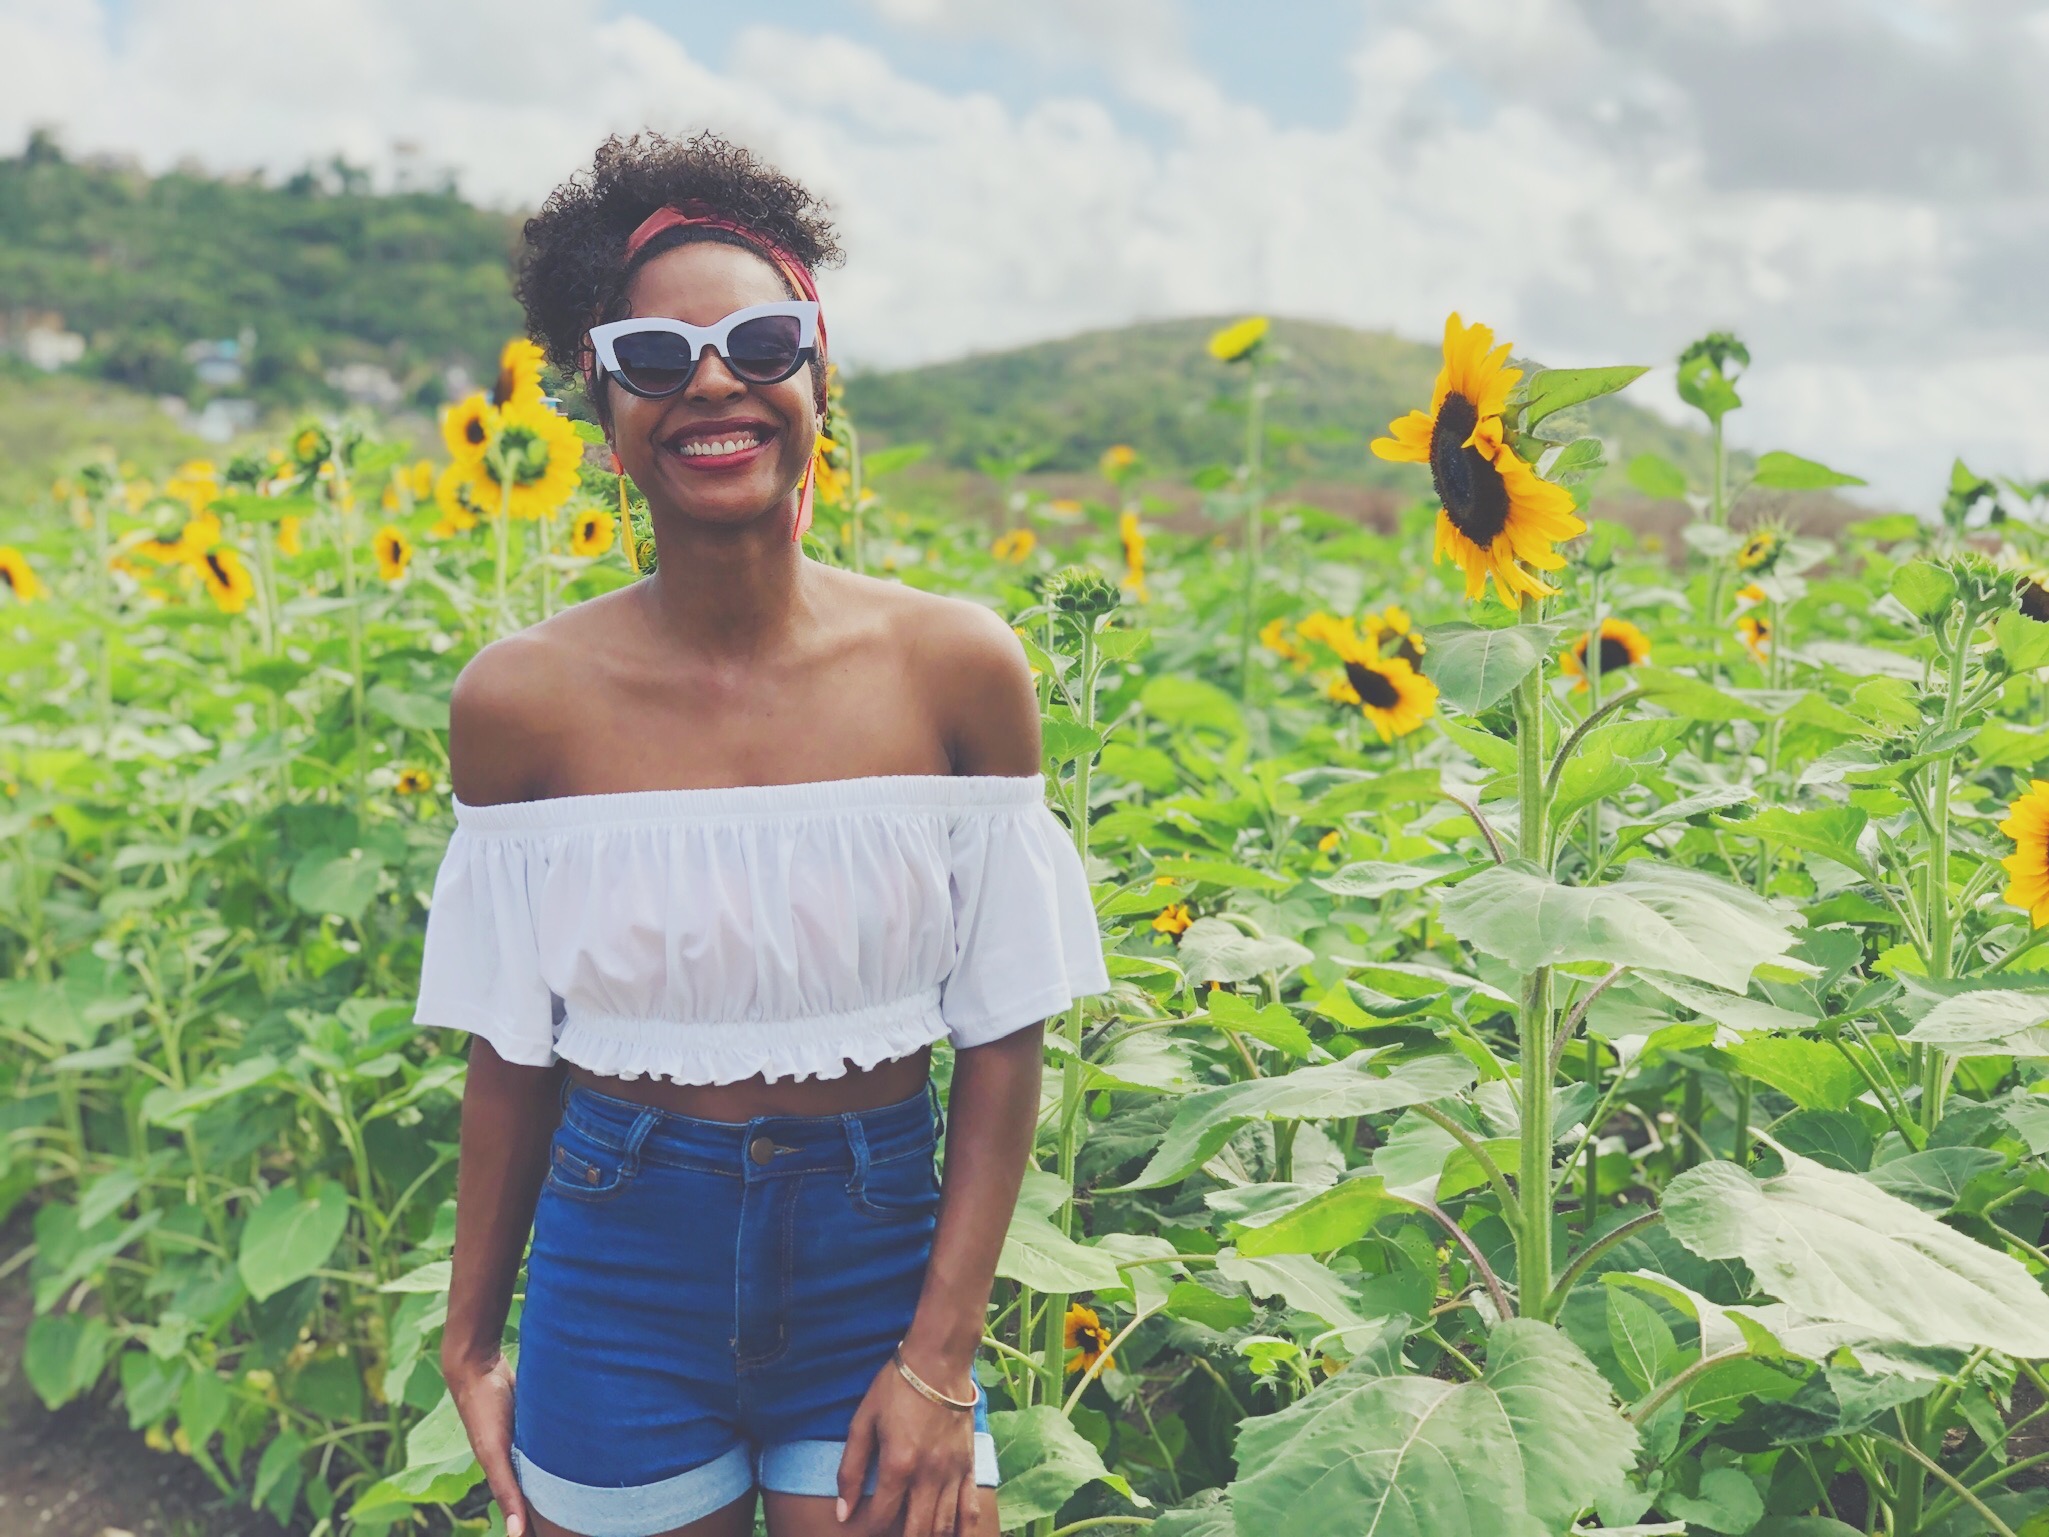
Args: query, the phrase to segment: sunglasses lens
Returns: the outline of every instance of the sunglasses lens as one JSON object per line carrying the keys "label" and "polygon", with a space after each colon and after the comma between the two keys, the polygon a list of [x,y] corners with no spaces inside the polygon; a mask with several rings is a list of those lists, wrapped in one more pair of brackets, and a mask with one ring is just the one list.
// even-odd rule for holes
{"label": "sunglasses lens", "polygon": [[613,348],[621,374],[630,387],[645,394],[657,396],[674,392],[687,380],[692,366],[690,347],[685,339],[672,333],[657,331],[628,332],[615,338]]}
{"label": "sunglasses lens", "polygon": [[755,383],[773,383],[789,377],[797,367],[801,351],[802,324],[796,316],[770,315],[748,320],[735,327],[729,335],[727,366],[738,378]]}

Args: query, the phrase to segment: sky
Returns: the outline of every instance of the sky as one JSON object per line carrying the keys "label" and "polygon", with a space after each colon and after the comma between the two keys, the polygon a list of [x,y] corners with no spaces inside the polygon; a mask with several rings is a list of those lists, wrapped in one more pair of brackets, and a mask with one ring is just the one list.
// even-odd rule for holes
{"label": "sky", "polygon": [[[1258,312],[1338,321],[1434,341],[1454,309],[1549,364],[1668,363],[1698,333],[1734,328],[1756,358],[1729,430],[1739,447],[1794,450],[1871,479],[1873,501],[1929,511],[1958,453],[1982,473],[2049,478],[2049,0],[776,0],[0,0],[0,147],[52,125],[70,151],[286,174],[340,152],[384,183],[449,174],[478,201],[523,208],[582,165],[608,131],[715,129],[747,143],[831,199],[850,259],[821,280],[837,353],[853,367],[920,363],[1142,319]],[[1677,415],[1668,365],[1632,389],[1643,405]]]}

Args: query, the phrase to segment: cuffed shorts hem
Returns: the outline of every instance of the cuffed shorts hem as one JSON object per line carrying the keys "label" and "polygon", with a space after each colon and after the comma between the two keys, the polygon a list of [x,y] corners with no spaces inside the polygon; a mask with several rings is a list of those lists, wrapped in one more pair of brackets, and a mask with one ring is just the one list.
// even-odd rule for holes
{"label": "cuffed shorts hem", "polygon": [[[847,1442],[831,1440],[799,1440],[764,1446],[758,1457],[758,1483],[764,1490],[792,1495],[834,1497],[838,1494],[838,1472]],[[991,1433],[979,1431],[974,1434],[974,1481],[978,1486],[994,1488],[1000,1483],[995,1444]],[[864,1489],[871,1493],[876,1483],[876,1472],[871,1466]]]}
{"label": "cuffed shorts hem", "polygon": [[747,1495],[755,1486],[753,1462],[746,1448],[737,1445],[710,1462],[652,1484],[626,1487],[604,1487],[579,1484],[545,1471],[515,1448],[513,1461],[522,1491],[540,1515],[585,1537],[645,1537],[701,1519]]}

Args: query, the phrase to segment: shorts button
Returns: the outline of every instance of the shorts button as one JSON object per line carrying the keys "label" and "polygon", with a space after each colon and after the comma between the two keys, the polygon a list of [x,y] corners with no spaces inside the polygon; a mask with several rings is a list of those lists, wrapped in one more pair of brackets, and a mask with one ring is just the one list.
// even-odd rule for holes
{"label": "shorts button", "polygon": [[775,1154],[776,1146],[772,1138],[766,1135],[759,1135],[749,1143],[749,1155],[755,1164],[764,1166],[770,1163]]}

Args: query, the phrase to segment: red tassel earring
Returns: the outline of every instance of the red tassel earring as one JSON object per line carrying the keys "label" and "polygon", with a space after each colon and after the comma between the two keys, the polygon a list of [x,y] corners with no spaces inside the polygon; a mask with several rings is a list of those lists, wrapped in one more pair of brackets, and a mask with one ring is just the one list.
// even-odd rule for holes
{"label": "red tassel earring", "polygon": [[811,525],[815,495],[816,461],[814,457],[807,465],[799,490],[799,497],[796,517],[793,528],[793,542],[799,541]]}

